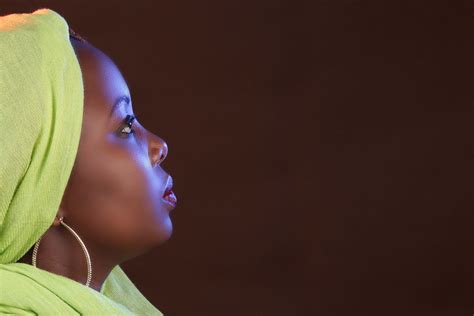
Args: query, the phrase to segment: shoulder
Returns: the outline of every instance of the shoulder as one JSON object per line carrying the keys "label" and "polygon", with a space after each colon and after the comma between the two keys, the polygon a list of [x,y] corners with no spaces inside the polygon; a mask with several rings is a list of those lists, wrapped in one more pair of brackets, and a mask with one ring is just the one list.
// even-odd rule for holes
{"label": "shoulder", "polygon": [[6,264],[0,264],[0,315],[31,315],[56,313],[63,314],[67,311],[70,312],[71,308],[61,303],[56,295],[50,291],[44,286],[40,284],[26,273],[14,265]]}

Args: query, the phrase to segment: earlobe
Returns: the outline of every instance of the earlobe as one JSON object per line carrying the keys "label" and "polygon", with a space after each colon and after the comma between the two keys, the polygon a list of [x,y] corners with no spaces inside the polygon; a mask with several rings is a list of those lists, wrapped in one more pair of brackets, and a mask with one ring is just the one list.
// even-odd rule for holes
{"label": "earlobe", "polygon": [[62,208],[60,208],[57,213],[55,218],[54,221],[51,226],[59,226],[61,225],[60,220],[62,218],[64,218],[64,212]]}
{"label": "earlobe", "polygon": [[60,217],[62,217],[57,215],[54,220],[51,226],[59,226],[60,224]]}

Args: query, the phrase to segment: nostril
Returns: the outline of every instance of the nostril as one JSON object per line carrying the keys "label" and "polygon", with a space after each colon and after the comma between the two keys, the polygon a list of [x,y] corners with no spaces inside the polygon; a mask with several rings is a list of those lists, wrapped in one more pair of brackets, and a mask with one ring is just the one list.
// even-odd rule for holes
{"label": "nostril", "polygon": [[[162,163],[166,156],[165,155],[164,153],[163,155],[163,150],[162,152],[161,150],[158,155],[156,155],[154,155],[154,159],[152,161],[152,166],[155,167],[160,164]],[[156,159],[156,156],[157,158],[159,154],[160,159]]]}
{"label": "nostril", "polygon": [[161,163],[165,160],[167,156],[168,150],[167,144],[159,137],[151,133],[150,132],[149,139],[149,149],[150,155],[152,162],[153,167],[160,164]]}

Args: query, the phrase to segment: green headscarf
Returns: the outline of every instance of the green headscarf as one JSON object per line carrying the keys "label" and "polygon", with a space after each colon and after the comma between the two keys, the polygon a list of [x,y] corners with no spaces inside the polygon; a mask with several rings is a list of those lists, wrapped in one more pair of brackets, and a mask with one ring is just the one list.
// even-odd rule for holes
{"label": "green headscarf", "polygon": [[58,210],[77,155],[83,118],[84,92],[81,69],[69,38],[69,28],[65,19],[55,11],[45,8],[29,13],[0,16],[0,203],[0,314],[79,315],[163,315],[139,291],[129,279],[119,265],[115,266],[99,292],[71,279],[22,263],[17,262],[51,226]]}

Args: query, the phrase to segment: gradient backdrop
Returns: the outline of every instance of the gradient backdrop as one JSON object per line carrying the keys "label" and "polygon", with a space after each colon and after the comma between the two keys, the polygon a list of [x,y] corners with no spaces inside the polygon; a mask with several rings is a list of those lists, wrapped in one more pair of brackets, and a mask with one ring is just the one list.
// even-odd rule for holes
{"label": "gradient backdrop", "polygon": [[173,212],[174,234],[166,244],[123,265],[140,290],[166,315],[448,315],[470,315],[474,314],[473,204],[473,74],[474,6],[472,1],[297,1],[269,0],[239,1],[58,1],[0,1],[0,14],[50,7],[62,14],[73,28],[116,61],[131,89],[134,109],[142,124],[166,140],[171,152],[162,166],[174,177],[178,206]]}

